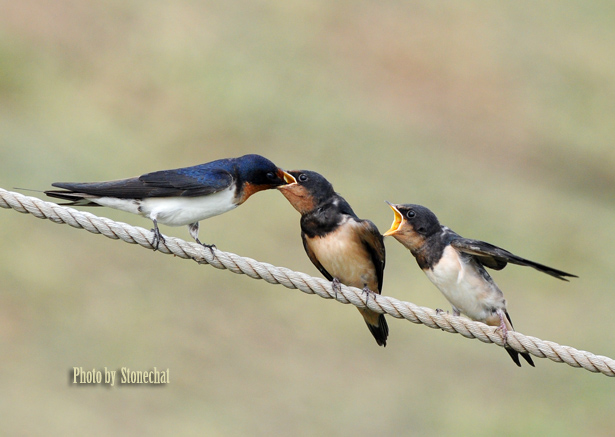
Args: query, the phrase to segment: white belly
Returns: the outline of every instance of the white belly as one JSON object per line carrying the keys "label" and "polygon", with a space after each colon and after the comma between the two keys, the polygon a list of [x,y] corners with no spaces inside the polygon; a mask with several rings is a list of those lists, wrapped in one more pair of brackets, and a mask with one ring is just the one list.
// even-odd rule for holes
{"label": "white belly", "polygon": [[426,275],[443,294],[450,303],[462,313],[475,320],[484,321],[492,315],[492,308],[505,308],[505,301],[501,292],[494,283],[486,280],[476,269],[473,264],[462,262],[456,250],[449,246],[445,250],[441,261],[431,269],[425,271]]}
{"label": "white belly", "polygon": [[231,210],[238,206],[233,203],[234,191],[230,189],[226,189],[217,193],[205,196],[195,197],[172,197],[148,198],[140,200],[134,199],[120,199],[105,197],[91,200],[101,205],[140,215],[155,220],[159,223],[171,226],[181,226],[191,224]]}

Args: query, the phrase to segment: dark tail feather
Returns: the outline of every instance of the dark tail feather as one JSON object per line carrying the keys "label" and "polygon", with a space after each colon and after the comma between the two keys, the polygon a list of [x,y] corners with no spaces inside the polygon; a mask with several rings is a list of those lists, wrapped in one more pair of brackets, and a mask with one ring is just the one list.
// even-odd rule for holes
{"label": "dark tail feather", "polygon": [[521,364],[519,359],[519,355],[520,355],[533,367],[535,367],[534,363],[531,357],[528,353],[520,353],[510,348],[505,348],[507,352],[510,356],[517,366],[521,367]]}
{"label": "dark tail feather", "polygon": [[534,363],[531,357],[528,353],[521,353],[521,355],[527,362],[529,364],[533,367],[535,367]]}
{"label": "dark tail feather", "polygon": [[[528,353],[520,353],[510,348],[506,347],[506,350],[517,366],[522,367],[519,358],[519,354],[533,367],[535,367],[534,363],[531,357]],[[505,310],[505,315],[507,319],[510,324],[510,328],[514,330],[513,326],[512,321],[508,312]]]}
{"label": "dark tail feather", "polygon": [[569,281],[566,277],[575,278],[579,277],[576,275],[572,274],[556,269],[537,263],[529,261],[527,265],[539,271],[564,281]]}
{"label": "dark tail feather", "polygon": [[53,190],[49,190],[44,192],[47,196],[60,199],[69,201],[71,203],[64,203],[60,205],[64,205],[91,206],[101,206],[89,200],[88,199],[89,195],[82,193],[76,193],[68,191]]}
{"label": "dark tail feather", "polygon": [[39,193],[43,193],[45,191],[20,187],[13,187],[14,190],[24,191],[31,192]]}
{"label": "dark tail feather", "polygon": [[389,332],[388,325],[384,316],[384,314],[380,314],[378,320],[378,326],[367,323],[368,328],[376,340],[378,345],[381,346],[386,347],[386,342]]}
{"label": "dark tail feather", "polygon": [[531,267],[539,271],[554,277],[561,280],[568,281],[567,277],[574,278],[578,278],[578,276],[573,274],[568,273],[533,261],[511,254],[513,256],[508,258],[508,261],[514,264]]}

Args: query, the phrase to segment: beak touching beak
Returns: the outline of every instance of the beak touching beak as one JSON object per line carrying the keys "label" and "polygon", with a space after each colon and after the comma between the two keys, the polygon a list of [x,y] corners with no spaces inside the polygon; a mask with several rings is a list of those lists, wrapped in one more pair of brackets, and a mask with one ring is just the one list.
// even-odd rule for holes
{"label": "beak touching beak", "polygon": [[390,229],[383,234],[383,236],[389,236],[395,234],[399,228],[402,222],[402,215],[397,209],[395,205],[390,203],[391,202],[386,201],[386,203],[390,206],[394,213],[394,220],[392,224]]}
{"label": "beak touching beak", "polygon": [[282,174],[281,176],[284,181],[288,184],[293,184],[297,183],[297,182],[294,176],[289,173],[285,171],[280,169],[280,170]]}

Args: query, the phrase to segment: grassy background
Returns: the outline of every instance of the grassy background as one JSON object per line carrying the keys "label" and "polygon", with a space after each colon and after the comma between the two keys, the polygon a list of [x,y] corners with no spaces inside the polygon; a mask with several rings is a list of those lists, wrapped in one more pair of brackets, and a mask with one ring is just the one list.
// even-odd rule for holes
{"label": "grassy background", "polygon": [[[615,5],[606,1],[529,2],[353,1],[177,1],[0,1],[0,187],[46,189],[54,181],[106,180],[258,152],[285,168],[313,168],[328,177],[360,215],[387,230],[393,215],[383,201],[421,203],[433,209],[444,223],[465,236],[487,240],[527,257],[580,275],[569,284],[517,266],[493,274],[506,295],[515,325],[520,332],[614,357],[615,219]],[[615,380],[544,360],[519,370],[501,349],[389,318],[389,346],[378,349],[356,309],[188,262],[7,211],[0,211],[0,389],[0,432],[4,435],[135,435],[399,435],[470,434],[613,435]],[[260,193],[238,210],[202,223],[201,240],[216,243],[220,249],[317,275],[301,248],[297,214],[277,191]],[[388,257],[384,293],[425,306],[447,308],[447,302],[420,272],[410,254],[394,240],[387,240]],[[73,368],[170,368],[171,383],[163,388],[69,386],[68,371]],[[93,212],[148,228],[147,220],[99,208]],[[164,227],[163,233],[189,239],[186,229]]]}

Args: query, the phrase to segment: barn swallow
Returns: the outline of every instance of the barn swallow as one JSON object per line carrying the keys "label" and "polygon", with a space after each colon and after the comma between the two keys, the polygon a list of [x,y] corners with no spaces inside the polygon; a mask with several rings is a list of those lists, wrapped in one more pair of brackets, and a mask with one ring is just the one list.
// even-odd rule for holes
{"label": "barn swallow", "polygon": [[131,178],[104,182],[80,183],[55,182],[52,186],[64,189],[44,191],[48,196],[71,201],[65,205],[86,206],[104,206],[144,216],[152,220],[154,225],[154,238],[153,245],[156,250],[164,238],[158,229],[158,223],[173,226],[188,225],[190,234],[198,244],[199,221],[231,210],[240,205],[256,192],[276,187],[292,181],[292,177],[265,158],[259,155],[252,154],[234,158],[222,159],[195,166],[154,172]]}
{"label": "barn swallow", "polygon": [[[502,291],[497,286],[484,267],[500,271],[509,263],[530,267],[559,279],[567,281],[566,277],[578,277],[571,274],[522,258],[494,245],[482,241],[463,238],[447,227],[441,225],[434,213],[425,207],[411,204],[397,205],[387,202],[394,211],[394,220],[391,227],[383,236],[392,236],[411,251],[421,269],[452,305],[455,316],[462,313],[474,320],[493,326],[498,326],[506,342],[508,331],[512,331],[513,327]],[[521,366],[517,351],[507,347],[506,350],[516,364]],[[532,367],[534,364],[529,354],[520,353]]]}
{"label": "barn swallow", "polygon": [[[359,219],[345,199],[335,192],[332,185],[321,175],[312,171],[298,170],[288,172],[296,182],[277,187],[292,205],[301,215],[300,225],[303,244],[308,257],[316,267],[328,280],[333,281],[334,290],[339,288],[339,283],[363,289],[368,295],[372,292],[380,294],[382,287],[385,259],[385,249],[382,236],[373,222]],[[358,308],[378,345],[385,346],[388,334],[388,326],[384,316],[370,310]]]}

